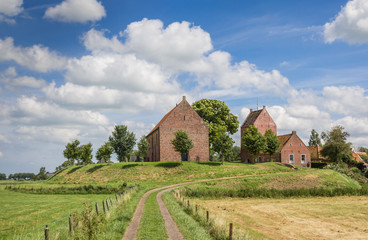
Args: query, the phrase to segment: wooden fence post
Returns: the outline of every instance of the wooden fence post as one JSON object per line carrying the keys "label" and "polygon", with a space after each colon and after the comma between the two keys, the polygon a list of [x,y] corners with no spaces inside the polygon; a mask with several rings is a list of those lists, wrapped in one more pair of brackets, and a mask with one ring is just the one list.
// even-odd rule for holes
{"label": "wooden fence post", "polygon": [[196,203],[195,208],[196,212],[198,212],[198,205]]}
{"label": "wooden fence post", "polygon": [[99,216],[99,212],[98,205],[97,203],[95,204],[96,212],[97,216]]}
{"label": "wooden fence post", "polygon": [[113,204],[111,197],[109,198],[110,200],[111,206],[112,208]]}
{"label": "wooden fence post", "polygon": [[49,230],[48,225],[46,225],[45,230],[45,240],[49,240],[50,239],[49,236]]}
{"label": "wooden fence post", "polygon": [[233,232],[233,223],[230,223],[229,230],[229,240],[232,240]]}
{"label": "wooden fence post", "polygon": [[118,201],[118,198],[116,193],[115,192],[116,201]]}
{"label": "wooden fence post", "polygon": [[188,207],[190,207],[190,203],[188,199],[187,203]]}
{"label": "wooden fence post", "polygon": [[72,219],[72,215],[70,215],[69,218],[69,233],[71,237],[73,234],[73,230]]}
{"label": "wooden fence post", "polygon": [[106,201],[107,210],[109,211],[110,209],[107,198],[105,201]]}
{"label": "wooden fence post", "polygon": [[206,211],[206,217],[208,223],[209,220],[209,211]]}
{"label": "wooden fence post", "polygon": [[103,201],[103,209],[105,215],[106,213],[105,201],[103,199],[102,203]]}

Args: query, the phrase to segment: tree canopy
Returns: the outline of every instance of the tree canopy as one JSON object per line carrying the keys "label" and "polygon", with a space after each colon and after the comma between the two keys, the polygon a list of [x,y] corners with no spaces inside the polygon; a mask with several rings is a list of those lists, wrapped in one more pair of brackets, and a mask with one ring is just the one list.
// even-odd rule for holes
{"label": "tree canopy", "polygon": [[101,163],[103,158],[104,162],[110,162],[111,156],[114,151],[114,150],[111,145],[109,141],[107,141],[97,150],[96,154],[96,158],[100,164]]}
{"label": "tree canopy", "polygon": [[336,162],[346,162],[346,163],[350,162],[352,158],[351,147],[351,143],[346,143],[347,139],[350,135],[348,132],[344,131],[344,127],[337,125],[339,126],[336,126],[332,127],[331,131],[324,132],[322,133],[322,137],[325,143],[321,152],[323,156],[327,157],[330,160]]}
{"label": "tree canopy", "polygon": [[224,157],[228,157],[227,158],[231,156],[232,152],[233,145],[235,141],[233,140],[227,132],[223,131],[217,131],[214,136],[213,149],[216,153],[217,152],[220,156],[223,164]]}
{"label": "tree canopy", "polygon": [[48,177],[47,176],[45,167],[41,167],[39,173],[32,178],[35,180],[46,180]]}
{"label": "tree canopy", "polygon": [[79,165],[79,158],[80,154],[79,151],[79,147],[80,141],[79,140],[75,140],[72,142],[67,144],[64,151],[63,152],[64,157],[73,164],[74,164],[77,159],[78,163]]}
{"label": "tree canopy", "polygon": [[128,131],[128,130],[127,126],[123,125],[116,125],[112,134],[109,138],[110,143],[113,148],[115,153],[117,154],[118,160],[119,162],[123,162],[129,155],[132,151],[136,143],[135,133]]}
{"label": "tree canopy", "polygon": [[241,139],[242,145],[247,152],[250,153],[253,159],[252,160],[263,151],[266,147],[266,140],[265,138],[258,130],[254,125],[251,125],[250,127],[246,129],[244,136]]}
{"label": "tree canopy", "polygon": [[140,139],[137,145],[138,145],[138,156],[142,159],[142,163],[147,154],[147,152],[150,146],[149,142],[146,140],[146,136],[143,135]]}
{"label": "tree canopy", "polygon": [[79,150],[80,156],[79,154],[79,158],[84,165],[91,164],[92,162],[93,155],[92,154],[93,148],[92,150],[92,145],[93,144],[90,143],[80,146]]}
{"label": "tree canopy", "polygon": [[309,144],[308,142],[309,146],[322,146],[322,143],[318,133],[315,129],[312,129],[309,142]]}
{"label": "tree canopy", "polygon": [[183,130],[179,130],[175,132],[174,133],[175,137],[171,142],[171,143],[174,147],[174,150],[179,153],[182,156],[189,153],[189,152],[193,147],[194,146],[192,141],[189,137],[187,133]]}
{"label": "tree canopy", "polygon": [[264,151],[270,155],[270,157],[275,153],[280,146],[280,142],[277,136],[273,132],[272,130],[268,129],[267,129],[264,136],[266,141],[266,143]]}
{"label": "tree canopy", "polygon": [[[231,134],[237,133],[239,126],[239,122],[237,116],[231,113],[229,108],[223,101],[212,99],[202,99],[191,104],[193,108],[209,127],[209,137],[210,149],[215,152],[220,154],[227,150],[218,146],[218,139],[220,135],[225,138],[229,138]],[[230,139],[225,145],[230,145]]]}

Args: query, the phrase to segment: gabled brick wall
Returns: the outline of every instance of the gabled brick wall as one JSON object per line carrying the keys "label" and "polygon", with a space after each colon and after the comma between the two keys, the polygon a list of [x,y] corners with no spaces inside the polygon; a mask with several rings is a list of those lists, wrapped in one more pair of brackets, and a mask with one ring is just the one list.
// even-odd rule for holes
{"label": "gabled brick wall", "polygon": [[[311,161],[310,152],[306,145],[305,145],[301,139],[297,136],[296,131],[292,131],[292,134],[290,134],[290,137],[281,148],[280,153],[282,153],[278,155],[279,159],[278,160],[283,163],[290,163],[290,155],[293,155],[294,163],[295,165],[302,166],[307,166],[309,161]],[[305,163],[302,163],[302,155],[305,155]]]}
{"label": "gabled brick wall", "polygon": [[178,130],[182,130],[186,131],[189,137],[193,142],[194,147],[192,149],[189,153],[189,157],[190,161],[196,161],[197,157],[198,157],[200,161],[209,161],[209,140],[208,136],[209,132],[209,128],[183,96],[183,100],[165,116],[147,137],[147,140],[151,146],[147,153],[148,161],[180,161],[181,157],[179,153],[175,152],[171,142],[175,138],[173,133]]}

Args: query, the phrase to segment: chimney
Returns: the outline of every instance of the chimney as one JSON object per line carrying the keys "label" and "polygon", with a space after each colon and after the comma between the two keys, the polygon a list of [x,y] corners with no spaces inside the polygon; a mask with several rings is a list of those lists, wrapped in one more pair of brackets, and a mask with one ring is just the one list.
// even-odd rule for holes
{"label": "chimney", "polygon": [[292,131],[292,135],[296,135],[296,131]]}
{"label": "chimney", "polygon": [[183,96],[183,101],[186,101],[186,96]]}
{"label": "chimney", "polygon": [[264,105],[263,108],[264,109],[267,107]]}
{"label": "chimney", "polygon": [[254,110],[250,109],[250,113],[252,113],[252,111]]}

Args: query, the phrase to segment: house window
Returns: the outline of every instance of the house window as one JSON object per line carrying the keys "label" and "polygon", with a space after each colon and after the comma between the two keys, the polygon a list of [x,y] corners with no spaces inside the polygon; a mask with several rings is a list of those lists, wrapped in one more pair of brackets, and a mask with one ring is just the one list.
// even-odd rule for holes
{"label": "house window", "polygon": [[307,155],[303,154],[301,156],[301,163],[304,164],[306,163],[306,156]]}
{"label": "house window", "polygon": [[185,120],[185,114],[184,116],[184,122]]}
{"label": "house window", "polygon": [[294,156],[295,155],[291,154],[289,156],[289,162],[290,164],[294,164]]}
{"label": "house window", "polygon": [[289,145],[292,146],[291,142]]}
{"label": "house window", "polygon": [[259,156],[258,162],[261,163],[262,162],[262,158],[260,157]]}

